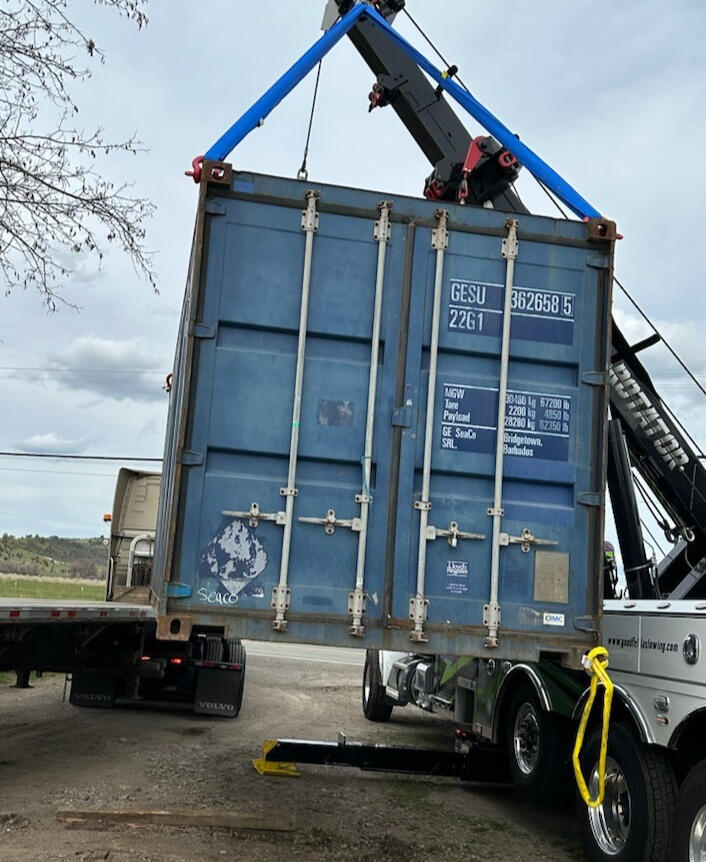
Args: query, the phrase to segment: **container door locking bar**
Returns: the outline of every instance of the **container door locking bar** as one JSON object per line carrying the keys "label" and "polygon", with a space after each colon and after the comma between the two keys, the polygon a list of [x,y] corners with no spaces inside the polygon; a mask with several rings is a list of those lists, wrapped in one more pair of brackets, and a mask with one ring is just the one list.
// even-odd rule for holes
{"label": "container door locking bar", "polygon": [[284,520],[275,517],[276,523],[283,523],[283,534],[279,581],[272,591],[272,606],[275,611],[275,617],[272,623],[274,631],[287,632],[287,622],[285,615],[290,603],[290,589],[288,585],[288,576],[293,517],[294,500],[297,495],[296,478],[306,343],[314,234],[318,231],[319,216],[317,210],[318,191],[308,190],[305,196],[307,204],[302,214],[301,228],[306,234],[297,353],[287,485],[280,489],[280,494],[286,498]]}
{"label": "container door locking bar", "polygon": [[[524,528],[520,536],[512,536],[507,533],[501,532],[499,535],[499,545],[505,547],[511,544],[520,544],[523,553],[529,553],[532,546],[557,546],[559,542],[551,540],[541,539],[534,536],[529,528]],[[487,514],[492,514],[490,508]]]}
{"label": "container door locking bar", "polygon": [[438,528],[428,524],[426,535],[427,541],[433,541],[440,537],[447,537],[450,547],[455,548],[457,547],[459,539],[465,539],[480,540],[485,539],[485,534],[468,532],[460,530],[457,521],[451,521],[448,528]]}
{"label": "container door locking bar", "polygon": [[499,553],[501,545],[501,525],[504,512],[502,505],[502,495],[504,456],[504,445],[511,325],[512,299],[515,261],[518,255],[517,220],[509,218],[506,224],[508,235],[502,241],[501,253],[506,262],[506,274],[504,290],[503,322],[500,363],[500,379],[499,383],[493,506],[487,510],[489,516],[493,518],[493,525],[491,555],[491,585],[489,602],[484,606],[483,623],[489,630],[484,645],[491,648],[498,646],[498,633],[501,617],[501,609],[498,601],[499,591]]}
{"label": "container door locking bar", "polygon": [[258,502],[253,502],[249,510],[245,511],[239,511],[223,510],[222,515],[228,517],[242,519],[248,519],[249,526],[253,528],[257,527],[260,521],[271,521],[283,527],[286,517],[284,510],[273,513],[261,513]]}
{"label": "container door locking bar", "polygon": [[333,535],[336,527],[348,528],[355,532],[360,532],[362,528],[361,520],[357,518],[349,519],[341,519],[337,517],[335,510],[329,509],[324,518],[308,517],[299,517],[298,522],[323,526],[327,535]]}
{"label": "container door locking bar", "polygon": [[258,503],[253,502],[248,511],[223,511],[222,515],[239,518],[247,518],[251,527],[256,528],[260,521],[272,521],[283,527],[282,551],[278,584],[273,588],[271,605],[275,611],[275,617],[272,624],[274,631],[287,632],[286,612],[289,608],[291,591],[288,585],[288,577],[293,517],[294,500],[297,495],[296,480],[302,396],[308,320],[308,311],[313,253],[313,238],[318,229],[319,217],[317,210],[318,191],[310,190],[305,194],[306,208],[302,211],[301,230],[306,233],[298,341],[287,481],[287,486],[280,488],[280,494],[286,498],[285,510],[272,513],[261,513]]}
{"label": "container door locking bar", "polygon": [[364,637],[364,628],[362,621],[366,606],[366,595],[364,589],[364,580],[368,517],[372,497],[370,491],[373,440],[383,298],[386,253],[391,234],[390,215],[391,203],[383,200],[378,206],[379,217],[374,224],[374,237],[378,244],[378,254],[372,330],[368,395],[364,450],[362,460],[362,492],[355,495],[355,500],[360,506],[360,518],[339,519],[334,509],[329,509],[324,518],[298,517],[299,522],[324,526],[327,535],[332,535],[337,527],[346,527],[358,533],[358,545],[355,586],[349,594],[348,611],[353,620],[349,630],[352,636]]}
{"label": "container door locking bar", "polygon": [[415,501],[414,505],[420,512],[420,524],[416,594],[410,599],[409,617],[415,623],[409,638],[415,642],[428,642],[428,635],[424,630],[429,601],[425,594],[426,546],[428,539],[428,515],[431,508],[430,495],[430,481],[434,424],[434,414],[440,319],[443,278],[444,255],[448,245],[448,212],[440,208],[436,213],[437,226],[432,232],[432,247],[436,252],[436,265],[433,300],[428,380],[421,500]]}
{"label": "container door locking bar", "polygon": [[364,589],[365,560],[367,543],[367,530],[369,510],[372,499],[370,491],[374,423],[380,340],[386,253],[391,234],[390,220],[389,216],[392,203],[383,201],[379,205],[379,217],[374,226],[374,237],[378,244],[378,253],[371,348],[368,397],[364,449],[362,460],[362,493],[355,498],[360,504],[360,530],[358,536],[358,546],[354,589],[349,593],[348,612],[352,619],[349,631],[352,636],[360,637],[364,635],[363,617],[366,609],[366,595]]}

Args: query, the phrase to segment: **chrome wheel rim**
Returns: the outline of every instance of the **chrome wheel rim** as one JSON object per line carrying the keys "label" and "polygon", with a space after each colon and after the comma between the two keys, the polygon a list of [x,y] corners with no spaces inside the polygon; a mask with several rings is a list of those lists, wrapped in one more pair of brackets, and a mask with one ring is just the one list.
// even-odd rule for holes
{"label": "chrome wheel rim", "polygon": [[515,760],[521,772],[525,775],[531,774],[536,768],[539,757],[539,720],[534,707],[531,703],[525,702],[520,707],[516,715],[513,730],[513,745]]}
{"label": "chrome wheel rim", "polygon": [[[629,789],[621,767],[611,756],[606,759],[605,794],[603,803],[597,807],[588,809],[589,819],[594,838],[601,851],[607,855],[614,856],[621,852],[625,847],[630,830],[631,804]],[[595,763],[588,786],[592,798],[596,797],[599,789],[598,762]]]}
{"label": "chrome wheel rim", "polygon": [[689,839],[689,862],[706,862],[706,805],[704,805],[697,813],[692,822]]}

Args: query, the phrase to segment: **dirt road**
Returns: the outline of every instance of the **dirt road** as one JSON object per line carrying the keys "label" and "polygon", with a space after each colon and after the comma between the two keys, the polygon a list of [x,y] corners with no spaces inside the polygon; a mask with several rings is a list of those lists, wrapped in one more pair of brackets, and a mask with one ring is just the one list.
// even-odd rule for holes
{"label": "dirt road", "polygon": [[[395,777],[350,769],[302,766],[300,779],[259,777],[250,765],[266,737],[285,736],[334,740],[341,729],[353,740],[448,746],[451,725],[417,710],[396,710],[390,725],[372,725],[362,717],[359,702],[361,656],[351,650],[319,652],[310,648],[283,649],[254,644],[249,652],[245,704],[237,720],[210,720],[192,715],[119,709],[110,711],[78,709],[60,701],[64,681],[57,677],[41,680],[29,691],[0,687],[0,861],[28,862],[57,860],[127,862],[205,862],[227,859],[249,862],[287,858],[318,862],[343,859],[364,862],[500,862],[507,860],[566,862],[582,859],[571,809],[552,811],[522,804],[509,787],[485,787],[444,779]],[[222,829],[121,825],[68,826],[56,821],[56,809],[73,806],[165,809],[170,807],[295,813],[298,828],[289,833],[231,831]]]}

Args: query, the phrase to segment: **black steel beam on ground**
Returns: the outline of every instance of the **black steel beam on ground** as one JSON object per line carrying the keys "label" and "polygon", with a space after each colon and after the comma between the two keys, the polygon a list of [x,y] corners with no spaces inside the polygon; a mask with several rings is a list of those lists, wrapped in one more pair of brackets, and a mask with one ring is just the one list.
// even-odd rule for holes
{"label": "black steel beam on ground", "polygon": [[342,738],[337,742],[327,742],[311,740],[281,739],[263,755],[267,762],[357,767],[365,771],[378,771],[421,775],[455,777],[463,780],[506,783],[511,780],[505,752],[499,747],[487,745],[474,746],[469,752],[458,752],[446,750],[349,742]]}

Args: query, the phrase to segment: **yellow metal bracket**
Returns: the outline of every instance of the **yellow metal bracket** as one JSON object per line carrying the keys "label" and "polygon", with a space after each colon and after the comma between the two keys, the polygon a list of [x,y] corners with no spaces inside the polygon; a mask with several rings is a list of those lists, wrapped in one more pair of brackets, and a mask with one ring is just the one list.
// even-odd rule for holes
{"label": "yellow metal bracket", "polygon": [[263,746],[263,756],[252,761],[254,767],[258,774],[270,776],[290,777],[295,778],[300,777],[301,774],[294,763],[271,761],[267,759],[267,755],[277,744],[277,740],[269,739],[264,741]]}

